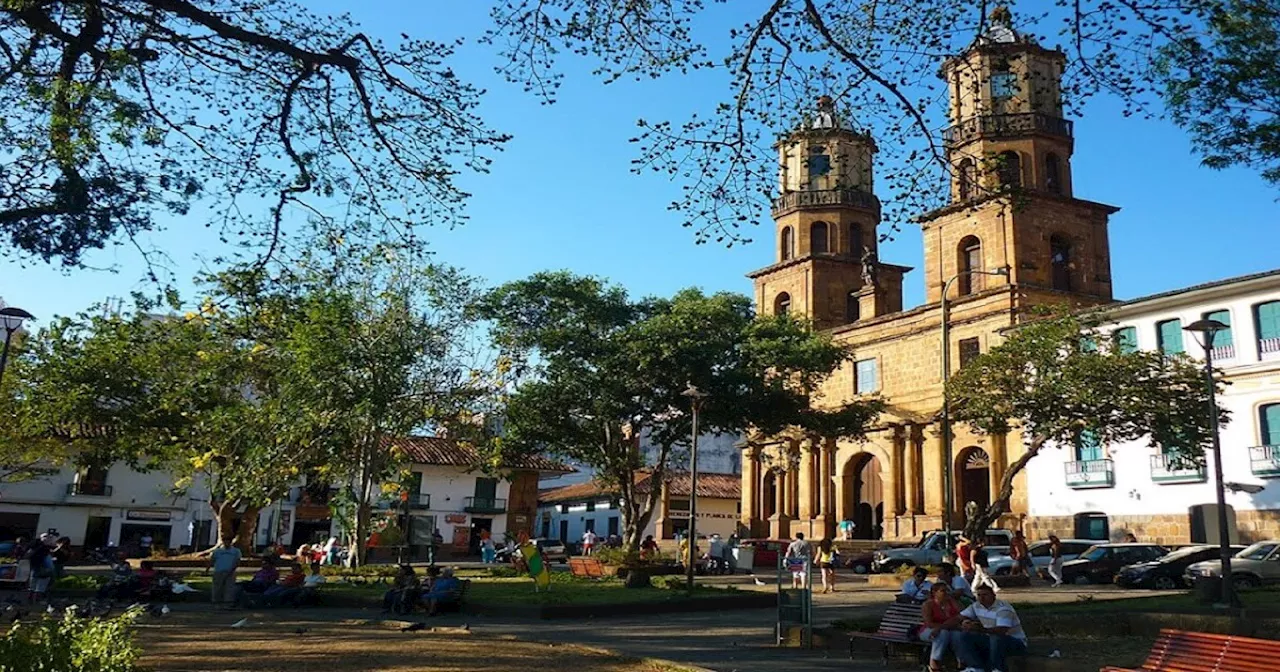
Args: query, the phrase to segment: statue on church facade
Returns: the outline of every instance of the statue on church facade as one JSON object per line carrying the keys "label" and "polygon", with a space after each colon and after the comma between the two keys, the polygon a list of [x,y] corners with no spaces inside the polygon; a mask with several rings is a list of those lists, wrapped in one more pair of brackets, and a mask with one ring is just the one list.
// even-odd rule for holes
{"label": "statue on church facade", "polygon": [[862,278],[864,285],[871,286],[876,286],[876,268],[877,262],[875,253],[868,246],[864,246],[861,257],[862,274]]}

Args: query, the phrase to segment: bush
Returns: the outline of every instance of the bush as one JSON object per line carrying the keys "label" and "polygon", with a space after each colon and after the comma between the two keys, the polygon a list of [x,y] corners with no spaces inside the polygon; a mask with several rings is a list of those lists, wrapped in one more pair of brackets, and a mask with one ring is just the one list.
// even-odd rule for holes
{"label": "bush", "polygon": [[354,568],[338,565],[321,565],[321,574],[327,577],[332,576],[349,576],[374,577],[394,577],[398,571],[398,566],[393,564],[381,564],[377,565],[365,565]]}
{"label": "bush", "polygon": [[603,548],[593,552],[593,557],[606,565],[614,565],[624,567],[640,567],[667,564],[670,559],[661,553],[654,553],[647,557],[642,558],[639,551],[634,551],[621,548]]}
{"label": "bush", "polygon": [[508,566],[488,567],[488,576],[496,578],[513,578],[522,576],[522,573],[517,571],[514,567]]}
{"label": "bush", "polygon": [[53,587],[55,589],[70,590],[74,591],[79,590],[96,590],[107,582],[107,577],[87,575],[66,575],[54,582]]}
{"label": "bush", "polygon": [[[910,565],[899,566],[895,571],[896,575],[903,578],[904,580],[911,577],[918,566]],[[929,576],[936,576],[940,566],[932,565],[924,565],[923,568],[928,572]]]}
{"label": "bush", "polygon": [[136,608],[115,619],[80,618],[71,612],[62,618],[44,618],[36,623],[14,623],[0,641],[0,672],[135,672],[138,649],[133,642],[132,625],[142,610]]}

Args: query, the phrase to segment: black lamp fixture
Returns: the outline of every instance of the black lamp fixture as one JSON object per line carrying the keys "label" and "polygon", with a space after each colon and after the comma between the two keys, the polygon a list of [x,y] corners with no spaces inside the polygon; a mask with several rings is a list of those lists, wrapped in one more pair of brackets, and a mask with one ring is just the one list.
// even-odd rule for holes
{"label": "black lamp fixture", "polygon": [[0,383],[2,383],[7,361],[12,336],[22,325],[25,320],[35,317],[24,309],[9,306],[0,308],[0,325],[4,330],[4,339],[3,348],[0,352]]}

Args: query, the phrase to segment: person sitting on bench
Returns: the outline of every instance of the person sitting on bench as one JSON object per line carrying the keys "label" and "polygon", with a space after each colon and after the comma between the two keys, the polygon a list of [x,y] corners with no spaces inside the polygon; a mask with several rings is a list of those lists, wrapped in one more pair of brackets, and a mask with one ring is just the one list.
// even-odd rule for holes
{"label": "person sitting on bench", "polygon": [[460,581],[454,577],[453,568],[445,568],[440,571],[439,577],[432,581],[427,593],[423,597],[423,601],[427,604],[427,616],[434,616],[440,605],[453,603],[458,600],[461,587]]}
{"label": "person sitting on bench", "polygon": [[421,585],[415,571],[411,565],[402,564],[399,568],[393,587],[384,594],[383,607],[383,612],[407,613],[412,610],[419,594]]}
{"label": "person sitting on bench", "polygon": [[938,582],[931,585],[929,600],[925,602],[922,608],[922,624],[919,630],[919,641],[931,643],[929,671],[938,672],[942,669],[941,662],[951,645],[952,639],[959,631],[947,628],[947,624],[961,613],[963,607],[952,597],[950,588],[944,583]]}
{"label": "person sitting on bench", "polygon": [[279,577],[278,572],[269,558],[263,558],[260,568],[249,581],[238,582],[239,593],[237,597],[237,603],[248,603],[248,595],[261,595],[274,585]]}
{"label": "person sitting on bench", "polygon": [[1010,604],[998,599],[989,585],[983,584],[976,588],[977,600],[947,622],[950,627],[959,626],[961,631],[952,638],[952,645],[961,664],[965,666],[964,672],[1002,672],[1008,669],[1004,661],[1008,655],[1024,655],[1027,650],[1027,639],[1016,612]]}
{"label": "person sitting on bench", "polygon": [[917,566],[913,569],[912,577],[903,584],[900,595],[916,602],[921,602],[929,599],[932,584],[927,580],[928,572],[926,568]]}
{"label": "person sitting on bench", "polygon": [[938,582],[949,586],[952,597],[966,606],[976,598],[969,583],[963,576],[959,576],[955,565],[944,563],[938,567]]}

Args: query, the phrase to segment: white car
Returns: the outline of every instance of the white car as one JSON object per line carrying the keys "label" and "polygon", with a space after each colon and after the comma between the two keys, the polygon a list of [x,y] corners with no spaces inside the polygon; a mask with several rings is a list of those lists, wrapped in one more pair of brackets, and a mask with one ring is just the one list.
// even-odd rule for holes
{"label": "white car", "polygon": [[[1038,573],[1043,569],[1047,569],[1051,561],[1048,541],[1038,541],[1028,545],[1028,549],[1033,565],[1033,573]],[[1062,539],[1061,542],[1064,561],[1074,559],[1089,548],[1101,542],[1097,540],[1071,539]],[[988,572],[993,575],[1007,575],[1012,574],[1013,560],[1005,551],[998,555],[989,551],[988,560]]]}

